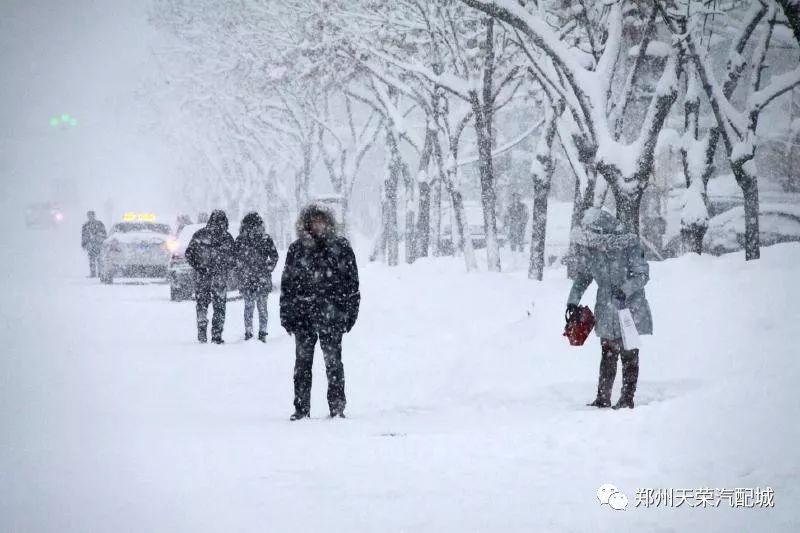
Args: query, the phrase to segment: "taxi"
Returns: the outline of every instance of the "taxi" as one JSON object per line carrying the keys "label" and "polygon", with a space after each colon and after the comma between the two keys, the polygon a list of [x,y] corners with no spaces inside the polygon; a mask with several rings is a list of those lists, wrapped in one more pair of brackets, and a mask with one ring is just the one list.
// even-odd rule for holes
{"label": "taxi", "polygon": [[177,244],[171,233],[171,225],[158,222],[157,216],[151,213],[138,213],[131,212],[123,214],[122,221],[113,224],[107,238],[103,243],[100,255],[100,282],[107,284],[113,283],[115,277],[138,278],[166,278],[172,252]]}

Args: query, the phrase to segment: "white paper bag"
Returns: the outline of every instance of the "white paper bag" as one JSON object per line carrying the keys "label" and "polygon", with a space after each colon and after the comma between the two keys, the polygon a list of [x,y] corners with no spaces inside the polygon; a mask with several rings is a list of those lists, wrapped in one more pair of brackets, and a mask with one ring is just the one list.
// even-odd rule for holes
{"label": "white paper bag", "polygon": [[630,310],[626,308],[618,311],[620,327],[622,336],[623,344],[625,350],[640,349],[640,340],[638,332]]}

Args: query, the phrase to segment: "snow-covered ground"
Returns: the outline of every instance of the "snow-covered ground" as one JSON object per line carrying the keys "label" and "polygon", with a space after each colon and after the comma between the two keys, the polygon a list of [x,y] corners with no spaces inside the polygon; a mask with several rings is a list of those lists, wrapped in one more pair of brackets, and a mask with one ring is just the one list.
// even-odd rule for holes
{"label": "snow-covered ground", "polygon": [[[430,259],[392,269],[361,261],[363,303],[360,320],[343,345],[348,397],[348,420],[326,421],[325,380],[321,357],[316,360],[311,420],[290,424],[294,341],[278,327],[276,296],[271,297],[268,343],[242,342],[241,300],[229,304],[224,347],[195,344],[193,302],[170,303],[167,285],[119,284],[107,287],[87,278],[76,234],[15,233],[8,236],[0,277],[3,299],[0,317],[0,531],[21,532],[241,532],[688,531],[800,531],[800,393],[800,355],[797,350],[800,292],[796,278],[800,244],[786,244],[764,249],[761,261],[745,263],[740,253],[719,257],[687,257],[652,265],[648,293],[654,315],[656,336],[644,338],[637,409],[623,412],[595,411],[583,405],[593,398],[600,348],[595,337],[583,348],[570,347],[561,335],[568,282],[562,269],[549,270],[542,284],[526,280],[526,257],[504,257],[506,274],[465,274],[461,259]],[[774,488],[774,509],[634,507],[637,488],[707,488]],[[626,512],[599,505],[594,492],[603,483],[614,483],[631,500]]]}

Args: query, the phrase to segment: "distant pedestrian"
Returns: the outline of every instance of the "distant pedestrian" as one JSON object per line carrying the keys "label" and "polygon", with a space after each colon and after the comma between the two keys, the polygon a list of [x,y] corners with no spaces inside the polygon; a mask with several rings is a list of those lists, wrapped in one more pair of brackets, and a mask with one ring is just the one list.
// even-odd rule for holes
{"label": "distant pedestrian", "polygon": [[82,238],[81,243],[82,247],[88,254],[90,265],[90,278],[98,277],[100,270],[100,263],[99,261],[102,245],[107,236],[106,229],[103,223],[97,219],[94,211],[88,211],[87,216],[88,220],[82,225]]}
{"label": "distant pedestrian", "polygon": [[510,245],[511,251],[524,251],[524,236],[529,214],[528,208],[521,200],[519,193],[512,193],[512,201],[508,208],[505,221]]}
{"label": "distant pedestrian", "polygon": [[611,406],[611,393],[617,370],[617,359],[621,357],[623,377],[621,396],[614,408],[633,408],[639,373],[639,349],[624,349],[619,321],[619,309],[629,309],[639,334],[652,334],[653,326],[651,313],[645,294],[644,288],[649,279],[649,269],[638,236],[627,229],[625,225],[609,212],[600,208],[589,208],[583,217],[580,227],[576,229],[574,237],[576,248],[574,283],[568,298],[567,311],[568,322],[577,311],[581,298],[593,280],[598,285],[594,312],[596,333],[601,339],[602,351],[596,399],[588,405],[603,408]]}
{"label": "distant pedestrian", "polygon": [[207,342],[208,306],[213,303],[212,336],[212,343],[223,344],[222,334],[225,320],[227,293],[227,284],[229,273],[235,266],[235,244],[233,238],[228,231],[228,218],[222,210],[214,210],[211,215],[205,228],[198,230],[192,237],[185,254],[186,259],[195,272],[196,302],[198,341],[202,343]]}
{"label": "distant pedestrian", "polygon": [[268,295],[272,290],[272,273],[278,261],[278,253],[271,236],[266,233],[264,221],[258,213],[252,212],[245,215],[241,223],[239,236],[235,240],[235,247],[240,288],[244,301],[245,340],[250,340],[253,336],[253,321],[254,307],[258,308],[259,322],[258,340],[266,342],[268,317],[267,304]]}
{"label": "distant pedestrian", "polygon": [[335,217],[327,208],[313,204],[303,209],[298,218],[296,226],[298,239],[291,244],[288,250],[281,281],[280,312],[281,324],[288,333],[295,336],[296,356],[294,375],[294,412],[291,421],[309,417],[314,349],[318,338],[324,356],[328,385],[327,397],[331,418],[343,418],[346,403],[344,371],[342,361],[342,338],[344,333],[350,331],[356,322],[360,303],[359,280],[355,256],[347,239],[337,234]]}

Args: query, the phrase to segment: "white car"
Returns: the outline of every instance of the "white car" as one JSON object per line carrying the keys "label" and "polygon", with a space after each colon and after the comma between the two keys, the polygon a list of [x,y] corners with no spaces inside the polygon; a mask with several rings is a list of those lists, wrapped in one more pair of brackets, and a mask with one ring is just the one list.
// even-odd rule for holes
{"label": "white car", "polygon": [[[762,203],[760,207],[759,224],[760,246],[767,246],[784,242],[800,242],[800,207],[790,204],[774,204]],[[703,241],[703,249],[713,255],[718,255],[743,250],[745,243],[745,220],[744,207],[740,206],[724,212],[712,218],[709,222],[709,226]]]}
{"label": "white car", "polygon": [[[486,240],[484,227],[483,208],[481,202],[465,200],[463,204],[466,221],[467,229],[475,249],[486,248]],[[453,253],[454,247],[452,240],[452,227],[450,222],[452,215],[452,209],[449,203],[444,203],[442,211],[443,230],[440,242],[444,253],[448,254]],[[506,239],[504,226],[501,217],[497,217],[496,223],[497,237],[499,246],[504,246]]]}
{"label": "white car", "polygon": [[114,224],[107,238],[103,243],[100,256],[100,282],[108,284],[113,283],[114,277],[141,277],[166,278],[174,241],[171,237],[171,229],[169,225],[160,223],[145,221],[127,221]]}

